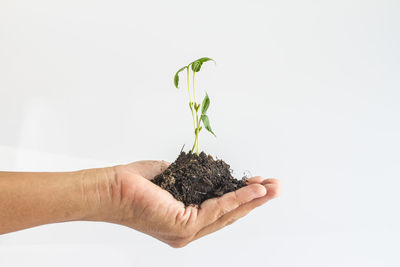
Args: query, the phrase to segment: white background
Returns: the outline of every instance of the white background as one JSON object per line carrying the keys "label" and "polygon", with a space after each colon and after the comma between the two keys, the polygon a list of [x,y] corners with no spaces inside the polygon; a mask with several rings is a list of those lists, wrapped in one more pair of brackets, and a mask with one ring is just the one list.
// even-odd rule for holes
{"label": "white background", "polygon": [[266,1],[258,0],[236,1],[90,1],[86,0],[54,1],[1,0],[0,5],[0,169],[22,171],[60,171],[111,165],[145,159],[161,159],[173,161],[184,143],[189,147],[192,143],[191,115],[187,105],[187,90],[173,88],[172,77],[178,68],[194,59],[205,56],[215,58],[217,65],[205,64],[197,79],[198,99],[202,98],[206,89],[211,99],[210,120],[217,138],[202,132],[200,148],[228,161],[238,176],[247,171],[254,175],[279,178],[283,183],[283,195],[226,229],[197,241],[182,249],[172,249],[156,240],[130,229],[112,224],[78,222],[44,226],[0,236],[0,266],[325,266],[400,266],[399,251],[400,126],[399,121],[400,75],[400,1]]}

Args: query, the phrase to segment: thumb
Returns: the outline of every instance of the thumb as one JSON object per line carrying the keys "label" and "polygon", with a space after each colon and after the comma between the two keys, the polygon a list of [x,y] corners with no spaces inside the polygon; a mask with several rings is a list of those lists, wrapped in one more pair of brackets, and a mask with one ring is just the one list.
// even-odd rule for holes
{"label": "thumb", "polygon": [[132,169],[137,172],[145,178],[149,180],[153,179],[155,176],[163,172],[167,169],[170,164],[170,163],[167,162],[162,160],[163,161],[151,160],[146,160],[142,161],[138,161],[127,165]]}

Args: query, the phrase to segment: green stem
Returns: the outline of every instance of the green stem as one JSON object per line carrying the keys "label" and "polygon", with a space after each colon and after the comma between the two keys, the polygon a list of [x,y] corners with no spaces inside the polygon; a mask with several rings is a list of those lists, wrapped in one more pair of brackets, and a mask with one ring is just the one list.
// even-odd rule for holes
{"label": "green stem", "polygon": [[193,95],[195,106],[197,106],[196,108],[195,107],[196,115],[196,120],[195,137],[195,143],[194,145],[196,149],[196,154],[199,155],[199,142],[198,138],[200,127],[200,123],[198,115],[198,111],[200,107],[197,105],[195,89],[195,73],[193,70]]}
{"label": "green stem", "polygon": [[196,125],[195,120],[193,109],[193,103],[191,102],[190,87],[189,70],[189,65],[187,68],[187,82],[189,97],[189,106],[191,110],[193,122],[194,127],[194,131],[196,129]]}
{"label": "green stem", "polygon": [[195,86],[195,73],[193,70],[193,92],[194,102],[197,103],[196,99]]}
{"label": "green stem", "polygon": [[197,134],[197,141],[196,152],[198,156],[199,154],[199,135],[201,128],[201,116],[197,118],[198,131]]}
{"label": "green stem", "polygon": [[198,141],[198,135],[195,135],[195,140],[192,148],[191,151],[193,154],[195,147],[196,149],[196,145]]}
{"label": "green stem", "polygon": [[189,81],[190,83],[189,78],[189,67],[186,67],[187,71],[187,83],[188,87],[189,99],[190,103],[191,101],[190,87],[189,84],[190,84]]}

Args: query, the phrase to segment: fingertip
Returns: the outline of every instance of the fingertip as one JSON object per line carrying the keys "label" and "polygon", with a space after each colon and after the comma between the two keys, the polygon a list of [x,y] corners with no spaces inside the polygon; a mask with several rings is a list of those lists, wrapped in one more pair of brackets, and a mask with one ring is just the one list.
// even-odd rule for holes
{"label": "fingertip", "polygon": [[267,184],[263,185],[267,188],[267,195],[269,199],[273,199],[279,197],[281,194],[281,188],[280,183],[275,183],[277,184]]}
{"label": "fingertip", "polygon": [[258,184],[251,184],[247,186],[246,185],[248,191],[252,198],[253,199],[265,196],[267,194],[267,190],[264,185]]}

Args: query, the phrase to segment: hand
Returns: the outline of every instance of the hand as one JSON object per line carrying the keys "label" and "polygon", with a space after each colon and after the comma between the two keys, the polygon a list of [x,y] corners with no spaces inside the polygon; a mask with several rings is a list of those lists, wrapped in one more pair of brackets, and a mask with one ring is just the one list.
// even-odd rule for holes
{"label": "hand", "polygon": [[200,207],[191,206],[185,207],[183,203],[177,200],[168,192],[149,181],[167,168],[169,164],[163,161],[140,161],[125,165],[114,166],[108,176],[110,188],[108,193],[111,204],[101,219],[107,221],[127,226],[152,236],[175,248],[182,247],[194,240],[223,228],[249,213],[253,209],[280,195],[280,182],[275,179],[264,179],[260,177],[249,178],[249,185],[233,192],[228,193],[218,198],[210,199],[202,203]]}

